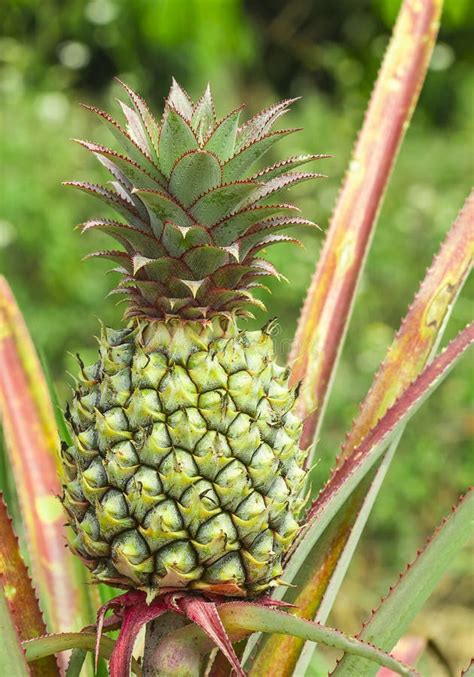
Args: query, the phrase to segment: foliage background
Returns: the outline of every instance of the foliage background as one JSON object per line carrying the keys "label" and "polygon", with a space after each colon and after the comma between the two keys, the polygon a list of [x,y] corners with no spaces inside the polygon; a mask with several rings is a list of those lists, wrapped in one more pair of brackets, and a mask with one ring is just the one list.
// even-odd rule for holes
{"label": "foliage background", "polygon": [[[140,0],[4,0],[0,42],[1,140],[0,270],[11,282],[38,347],[42,350],[62,402],[68,397],[66,370],[75,368],[67,352],[80,352],[86,360],[94,360],[98,317],[117,327],[122,310],[104,297],[113,283],[102,262],[80,264],[80,258],[103,242],[97,233],[81,239],[72,226],[95,213],[93,202],[60,186],[62,179],[103,180],[104,175],[89,156],[69,142],[69,136],[109,142],[103,127],[77,105],[80,100],[113,110],[119,89],[112,79],[116,74],[149,98],[158,111],[173,75],[196,97],[210,80],[220,113],[245,100],[250,114],[280,97],[301,96],[284,125],[305,127],[303,133],[281,142],[277,157],[300,151],[331,153],[334,158],[323,162],[327,180],[294,192],[304,215],[326,226],[399,5],[399,0],[336,0],[315,3],[310,0]],[[468,192],[472,180],[473,104],[473,48],[474,6],[467,0],[447,0],[440,37],[415,116],[403,147],[380,218],[319,445],[319,464],[314,472],[315,488],[323,481],[357,407],[434,253]],[[473,366],[464,361],[407,430],[350,572],[333,621],[352,632],[465,486],[473,462],[469,440],[474,424],[469,408]],[[468,605],[474,601],[474,588],[465,582],[472,561],[468,553],[454,568],[416,627],[438,639],[442,648],[451,642],[453,665],[472,635]],[[282,357],[287,352],[299,311],[324,236],[304,233],[305,250],[282,249],[270,255],[291,282],[287,285],[272,285],[275,294],[267,300],[269,315],[279,317],[278,348]],[[457,304],[447,333],[450,337],[469,320],[473,308],[465,292]],[[0,486],[8,486],[8,468],[0,463]]]}

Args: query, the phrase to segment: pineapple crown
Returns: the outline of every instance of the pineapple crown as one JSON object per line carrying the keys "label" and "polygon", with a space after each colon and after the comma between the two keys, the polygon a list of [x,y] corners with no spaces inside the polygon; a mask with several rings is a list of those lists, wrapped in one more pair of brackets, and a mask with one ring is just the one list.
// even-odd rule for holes
{"label": "pineapple crown", "polygon": [[112,206],[124,220],[94,219],[81,224],[82,232],[97,229],[110,235],[122,245],[122,250],[98,251],[88,256],[112,259],[117,265],[113,270],[123,275],[113,293],[125,294],[128,302],[126,317],[205,319],[215,316],[251,316],[245,305],[265,306],[252,294],[255,288],[264,287],[258,280],[265,276],[282,277],[272,264],[258,255],[262,249],[279,242],[300,243],[296,239],[278,233],[292,226],[316,226],[312,222],[294,215],[299,211],[294,205],[272,201],[277,193],[303,181],[323,176],[312,172],[294,171],[297,167],[327,155],[296,155],[252,174],[254,164],[280,139],[298,129],[271,130],[274,124],[296,99],[285,100],[266,109],[239,126],[242,105],[221,119],[217,118],[209,85],[195,104],[174,79],[160,121],[156,120],[143,99],[122,82],[132,105],[119,101],[127,123],[124,128],[105,112],[90,106],[84,106],[102,118],[124,149],[122,154],[101,145],[81,140],[76,141],[93,153],[112,175],[111,187],[75,181],[65,183],[95,196]]}

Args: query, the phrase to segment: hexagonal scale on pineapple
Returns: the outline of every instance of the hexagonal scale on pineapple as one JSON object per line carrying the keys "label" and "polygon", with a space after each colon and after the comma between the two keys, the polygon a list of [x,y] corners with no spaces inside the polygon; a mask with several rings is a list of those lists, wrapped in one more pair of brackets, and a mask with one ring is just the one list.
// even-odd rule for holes
{"label": "hexagonal scale on pineapple", "polygon": [[191,535],[195,537],[198,529],[209,519],[220,512],[220,508],[218,498],[211,483],[204,479],[197,479],[197,481],[184,492],[179,499],[179,509],[182,516]]}
{"label": "hexagonal scale on pineapple", "polygon": [[233,516],[250,523],[251,522],[258,518],[259,522],[262,526],[262,530],[266,528],[268,519],[268,510],[263,496],[258,491],[252,491],[249,495],[240,502]]}
{"label": "hexagonal scale on pineapple", "polygon": [[129,516],[127,504],[123,495],[118,489],[111,489],[102,497],[101,501],[97,501],[95,505],[96,516],[102,533],[107,539],[112,538],[127,529],[135,527],[135,520]]}
{"label": "hexagonal scale on pineapple", "polygon": [[199,395],[198,403],[198,408],[209,427],[222,433],[226,433],[229,427],[237,415],[238,411],[235,407],[233,401],[228,395],[227,391],[223,389],[218,389],[214,390],[210,390]]}
{"label": "hexagonal scale on pineapple", "polygon": [[233,552],[225,555],[213,564],[206,568],[203,578],[206,582],[213,583],[221,583],[230,582],[240,586],[244,584],[246,580],[246,572],[238,552]]}
{"label": "hexagonal scale on pineapple", "polygon": [[[73,446],[68,448],[69,456],[77,465],[77,469],[83,470],[89,467],[91,461],[98,456],[98,448],[87,448],[81,444],[80,435],[76,439],[76,444]],[[96,434],[94,434],[94,440],[98,439],[97,438]]]}
{"label": "hexagonal scale on pineapple", "polygon": [[[113,346],[109,343],[104,343],[102,338],[100,342],[101,362],[101,367],[104,372],[109,375],[113,375],[125,367],[129,367],[133,357],[133,342],[129,342]],[[125,336],[129,337],[130,330],[127,330]]]}
{"label": "hexagonal scale on pineapple", "polygon": [[171,541],[186,539],[188,534],[185,528],[184,521],[176,504],[171,498],[163,501],[148,511],[144,518],[143,523],[138,529],[153,553],[157,551]]}
{"label": "hexagonal scale on pineapple", "polygon": [[268,567],[269,563],[267,558],[261,560],[256,558],[253,554],[244,548],[240,552],[247,576],[247,584],[252,584],[264,580],[268,574]]}
{"label": "hexagonal scale on pineapple", "polygon": [[[98,398],[96,393],[90,394],[88,400],[85,400],[85,397],[79,397],[76,392],[74,399],[73,405],[69,410],[71,420],[77,429],[85,428],[94,424],[95,420],[95,413],[94,409],[97,403]],[[88,406],[89,402],[93,406]]]}
{"label": "hexagonal scale on pineapple", "polygon": [[105,451],[110,445],[123,440],[131,439],[134,435],[128,430],[128,422],[126,416],[121,408],[113,408],[103,414],[98,410],[96,410],[96,426],[98,434],[98,447],[101,452]]}
{"label": "hexagonal scale on pineapple", "polygon": [[226,437],[234,455],[247,465],[249,463],[252,456],[261,443],[261,439],[258,427],[246,413],[239,413],[228,428]]}
{"label": "hexagonal scale on pineapple", "polygon": [[251,490],[251,483],[245,465],[237,459],[234,458],[218,473],[214,480],[214,487],[220,501],[222,507],[226,510],[233,511],[237,506],[243,497],[247,496]]}
{"label": "hexagonal scale on pineapple", "polygon": [[145,428],[135,434],[135,443],[140,461],[153,467],[158,468],[163,458],[171,451],[172,445],[167,423],[159,422],[155,422],[151,428]]}
{"label": "hexagonal scale on pineapple", "polygon": [[269,402],[274,410],[285,414],[292,406],[294,402],[294,397],[292,393],[288,391],[288,387],[287,383],[281,384],[274,378],[269,385],[267,396]]}
{"label": "hexagonal scale on pineapple", "polygon": [[216,357],[207,351],[199,351],[190,355],[186,366],[187,372],[199,391],[204,391],[227,387],[227,373],[219,363]]}
{"label": "hexagonal scale on pineapple", "polygon": [[219,339],[213,343],[212,348],[219,362],[228,375],[246,369],[247,364],[244,347],[238,342],[231,339]]}
{"label": "hexagonal scale on pineapple", "polygon": [[140,461],[135,448],[131,442],[130,441],[120,442],[107,451],[104,463],[109,480],[111,484],[123,490],[129,479],[133,476],[140,466]]}
{"label": "hexagonal scale on pineapple", "polygon": [[287,502],[290,495],[290,490],[285,481],[282,477],[277,475],[271,484],[269,489],[267,493],[267,497],[271,500],[272,504],[278,504],[283,505]]}
{"label": "hexagonal scale on pineapple", "polygon": [[219,472],[228,465],[231,455],[231,451],[224,436],[220,433],[211,430],[204,435],[194,449],[193,456],[199,471],[199,474],[210,480],[214,480]]}
{"label": "hexagonal scale on pineapple", "polygon": [[178,573],[185,574],[189,573],[196,569],[198,564],[195,552],[191,544],[186,541],[176,541],[165,546],[155,554],[155,562],[156,572],[161,576],[165,576],[170,570]]}
{"label": "hexagonal scale on pineapple", "polygon": [[84,496],[78,480],[76,480],[68,483],[64,490],[62,501],[65,508],[69,516],[73,518],[82,519],[86,511],[89,509],[90,505]]}
{"label": "hexagonal scale on pineapple", "polygon": [[215,536],[205,543],[202,543],[197,540],[191,540],[191,543],[197,555],[198,560],[201,565],[208,567],[229,552],[239,551],[240,547],[240,544],[238,540],[229,540],[223,531],[219,531]]}
{"label": "hexagonal scale on pineapple", "polygon": [[132,387],[147,388],[158,388],[162,378],[166,374],[168,366],[166,356],[159,352],[145,353],[141,347],[137,345],[134,355],[131,367],[131,383]]}
{"label": "hexagonal scale on pineapple", "polygon": [[94,451],[98,449],[98,431],[92,427],[88,427],[87,429],[82,431],[78,433],[76,438],[79,443],[78,447],[82,450],[92,450]]}
{"label": "hexagonal scale on pineapple", "polygon": [[229,375],[228,384],[228,389],[229,393],[236,405],[237,409],[255,417],[257,404],[260,399],[265,393],[263,386],[259,378],[254,378],[247,370],[243,370]]}
{"label": "hexagonal scale on pineapple", "polygon": [[279,464],[270,446],[266,443],[262,443],[255,452],[252,457],[248,467],[248,472],[252,480],[253,486],[266,494],[275,477]]}
{"label": "hexagonal scale on pineapple", "polygon": [[276,553],[274,549],[274,537],[271,530],[267,529],[260,534],[255,538],[245,543],[246,546],[256,560],[267,562],[275,557]]}
{"label": "hexagonal scale on pineapple", "polygon": [[288,511],[284,511],[279,516],[272,518],[270,526],[276,531],[280,538],[287,539],[288,544],[293,539],[294,535],[298,532],[299,528],[298,522],[294,518]]}
{"label": "hexagonal scale on pineapple", "polygon": [[131,580],[135,585],[140,586],[146,585],[149,581],[149,576],[154,570],[154,558],[150,553],[145,541],[139,533],[135,530],[129,530],[118,535],[113,541],[111,549],[111,557],[114,567],[125,577]]}
{"label": "hexagonal scale on pineapple", "polygon": [[134,516],[137,521],[142,522],[149,510],[166,499],[160,479],[156,470],[147,466],[141,466],[134,475],[129,480],[126,486],[124,495],[130,514]]}
{"label": "hexagonal scale on pineapple", "polygon": [[168,417],[167,424],[167,428],[174,446],[183,448],[189,451],[193,450],[197,443],[207,431],[206,423],[197,408],[187,408],[176,411]]}
{"label": "hexagonal scale on pineapple", "polygon": [[160,465],[159,470],[159,475],[166,493],[174,498],[179,499],[185,490],[192,484],[199,480],[198,468],[191,454],[183,449],[175,448],[165,458]]}
{"label": "hexagonal scale on pineapple", "polygon": [[129,423],[129,427],[133,430],[153,423],[156,421],[163,421],[165,418],[157,391],[151,388],[136,388],[129,397],[128,405],[124,410],[126,416]]}
{"label": "hexagonal scale on pineapple", "polygon": [[108,477],[101,458],[97,455],[80,475],[80,482],[83,493],[89,502],[93,504],[101,499],[108,490],[109,486]]}
{"label": "hexagonal scale on pineapple", "polygon": [[118,406],[123,406],[128,401],[130,394],[130,369],[124,368],[110,376],[106,374],[103,378],[99,386],[100,394],[99,406],[102,411]]}
{"label": "hexagonal scale on pineapple", "polygon": [[78,525],[77,535],[79,540],[77,544],[89,557],[107,557],[110,553],[110,545],[102,539],[98,522],[93,511],[89,509],[84,516]]}
{"label": "hexagonal scale on pineapple", "polygon": [[184,367],[178,365],[174,365],[163,378],[159,387],[160,399],[163,409],[166,413],[171,414],[177,410],[184,407],[196,407],[198,400],[197,388],[187,373]]}

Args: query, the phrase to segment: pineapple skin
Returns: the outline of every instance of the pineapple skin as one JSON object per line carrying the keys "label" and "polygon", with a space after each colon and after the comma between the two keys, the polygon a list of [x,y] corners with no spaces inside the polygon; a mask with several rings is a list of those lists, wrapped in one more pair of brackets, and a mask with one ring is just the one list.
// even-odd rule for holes
{"label": "pineapple skin", "polygon": [[102,329],[98,362],[81,370],[68,416],[72,434],[73,446],[63,445],[64,491],[63,500],[74,534],[71,547],[91,571],[94,580],[121,587],[144,589],[151,597],[165,589],[188,588],[232,596],[256,596],[278,583],[282,570],[282,559],[298,532],[298,517],[304,501],[304,452],[298,448],[301,424],[294,411],[296,392],[288,386],[288,370],[276,364],[270,330],[240,331],[232,318],[217,316],[208,321],[156,320],[133,320],[125,330]]}

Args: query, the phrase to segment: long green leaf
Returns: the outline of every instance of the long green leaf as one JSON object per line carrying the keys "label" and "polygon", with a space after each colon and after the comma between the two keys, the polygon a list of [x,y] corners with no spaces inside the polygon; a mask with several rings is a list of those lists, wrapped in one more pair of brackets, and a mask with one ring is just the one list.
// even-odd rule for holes
{"label": "long green leaf", "polygon": [[68,665],[65,677],[80,677],[83,666],[87,656],[87,651],[84,649],[77,649],[77,648],[72,651],[70,659]]}
{"label": "long green leaf", "polygon": [[0,665],[5,673],[17,677],[29,677],[29,672],[25,657],[12,615],[11,615],[2,582],[0,579]]}
{"label": "long green leaf", "polygon": [[[232,640],[239,640],[250,632],[259,632],[270,633],[281,632],[313,641],[318,641],[326,645],[374,662],[374,665],[387,667],[399,674],[413,676],[419,673],[386,653],[382,652],[376,647],[347,636],[335,629],[310,621],[298,618],[291,614],[249,602],[230,602],[218,607],[219,615],[226,630]],[[199,656],[208,653],[213,647],[212,641],[195,623],[179,629],[165,637],[156,648],[155,655],[157,657],[156,674],[172,676],[196,674],[185,667],[199,665]],[[267,675],[273,674],[275,663],[270,663],[264,671],[249,674]]]}
{"label": "long green leaf", "polygon": [[[307,516],[307,521],[289,555],[284,571],[285,583],[292,584],[302,566],[333,519],[386,450],[388,445],[395,439],[411,417],[421,405],[435,390],[474,340],[474,323],[463,330],[405,391],[398,401],[390,408],[363,442],[345,462],[333,474],[313,504]],[[255,659],[254,655],[256,639],[250,638],[244,656],[244,665],[252,665]],[[286,592],[281,586],[276,588],[272,596],[276,599],[282,599]]]}
{"label": "long green leaf", "polygon": [[306,527],[302,531],[290,556],[285,572],[285,580],[291,584],[300,565],[333,517],[367,473],[381,456],[400,429],[438,386],[474,340],[474,323],[464,329],[406,390],[397,402],[392,406],[362,443],[340,468],[336,470],[313,504],[308,514]]}
{"label": "long green leaf", "polygon": [[[348,457],[358,444],[426,365],[434,358],[454,304],[472,267],[474,243],[474,192],[468,197],[433,262],[389,350],[361,407],[343,447],[339,462]],[[353,554],[396,450],[404,428],[393,441],[376,471],[372,471],[373,479],[367,491],[357,491],[358,498],[354,503],[354,514],[346,524],[345,545],[336,561],[330,548],[322,565],[312,578],[316,581],[317,591],[313,582],[303,583],[301,595],[319,599],[316,617],[321,623],[326,621]],[[307,643],[297,663],[297,671],[304,674],[312,659],[315,647]],[[303,617],[314,617],[303,609]],[[290,659],[291,653],[287,647],[286,660]],[[299,598],[293,602],[301,607]],[[336,545],[340,551],[340,540]],[[297,584],[302,585],[298,576]]]}
{"label": "long green leaf", "polygon": [[[316,439],[351,312],[358,281],[362,272],[386,186],[402,140],[418,98],[436,38],[442,4],[442,0],[404,0],[371,99],[333,215],[324,245],[302,312],[290,357],[293,383],[303,382],[299,400],[299,412],[305,423],[301,447],[306,448]],[[306,461],[311,467],[313,452]]]}
{"label": "long green leaf", "polygon": [[464,204],[433,261],[385,357],[355,420],[343,446],[341,458],[346,458],[361,442],[381,417],[434,356],[444,329],[450,316],[451,311],[460,291],[473,266],[474,248],[474,190],[466,199]]}
{"label": "long green leaf", "polygon": [[[94,652],[96,643],[96,634],[91,632],[77,632],[73,633],[61,633],[48,635],[38,638],[26,641],[22,643],[26,658],[28,662],[32,662],[49,655],[77,648],[92,652]],[[102,634],[99,647],[99,655],[104,658],[109,659],[115,646],[115,641]],[[132,666],[133,672],[137,675],[142,675],[141,669],[137,661],[133,659]]]}
{"label": "long green leaf", "polygon": [[[449,517],[444,521],[431,538],[426,546],[408,568],[364,626],[358,637],[390,651],[406,630],[458,553],[472,534],[472,527],[474,523],[474,490],[471,489],[460,501]],[[337,667],[334,673],[338,677],[350,676],[369,677],[377,672],[368,661],[344,657]]]}
{"label": "long green leaf", "polygon": [[11,291],[4,279],[0,277],[0,412],[7,445],[7,450],[18,496],[25,530],[25,542],[28,552],[32,578],[40,598],[40,604],[50,629],[64,630],[81,627],[92,620],[91,586],[87,586],[84,569],[75,568],[73,555],[65,546],[66,535],[63,510],[57,496],[61,494],[57,453],[59,443],[54,416],[45,379],[25,323]]}

